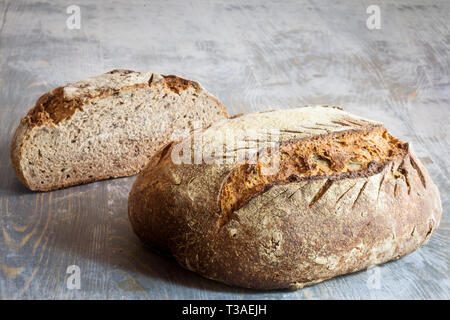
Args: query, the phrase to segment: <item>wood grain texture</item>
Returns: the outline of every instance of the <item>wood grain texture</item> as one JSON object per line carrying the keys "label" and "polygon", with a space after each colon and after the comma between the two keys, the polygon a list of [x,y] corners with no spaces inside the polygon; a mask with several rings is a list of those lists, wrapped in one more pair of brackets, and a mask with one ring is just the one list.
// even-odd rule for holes
{"label": "wood grain texture", "polygon": [[[449,203],[450,61],[450,3],[446,1],[378,1],[381,11],[381,30],[366,29],[366,8],[373,3],[369,1],[340,4],[330,1],[208,1],[110,1],[106,2],[76,1],[15,1],[0,1],[0,298],[37,299],[256,299],[375,299],[379,298],[450,299],[449,261],[450,229],[448,214]],[[412,143],[440,190],[444,211],[440,228],[425,247],[397,261],[386,264],[376,269],[338,278],[297,291],[260,292],[230,287],[205,279],[183,269],[171,260],[149,251],[141,245],[131,229],[127,215],[127,199],[134,177],[105,181],[47,193],[31,193],[16,179],[9,160],[9,144],[18,123],[39,96],[54,87],[114,69],[125,68],[179,75],[198,81],[228,107],[231,114],[312,104],[342,105],[349,112],[383,122],[393,135]],[[81,7],[81,30],[68,30],[66,7],[75,3]],[[68,266],[74,264],[81,268],[81,290],[69,290],[66,285]],[[367,281],[378,274],[380,288],[369,286]]]}

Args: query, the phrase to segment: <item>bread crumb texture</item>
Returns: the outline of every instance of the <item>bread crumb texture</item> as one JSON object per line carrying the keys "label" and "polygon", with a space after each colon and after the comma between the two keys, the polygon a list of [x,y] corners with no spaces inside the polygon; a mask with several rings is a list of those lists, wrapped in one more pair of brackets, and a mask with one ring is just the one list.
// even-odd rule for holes
{"label": "bread crumb texture", "polygon": [[189,133],[192,129],[192,123],[198,120],[204,128],[217,121],[227,118],[227,111],[219,101],[195,82],[174,76],[165,76],[148,72],[136,72],[129,70],[114,70],[108,73],[55,89],[39,98],[36,104],[21,122],[12,143],[11,158],[18,177],[31,189],[45,191],[93,181],[135,174],[140,171],[160,147]]}

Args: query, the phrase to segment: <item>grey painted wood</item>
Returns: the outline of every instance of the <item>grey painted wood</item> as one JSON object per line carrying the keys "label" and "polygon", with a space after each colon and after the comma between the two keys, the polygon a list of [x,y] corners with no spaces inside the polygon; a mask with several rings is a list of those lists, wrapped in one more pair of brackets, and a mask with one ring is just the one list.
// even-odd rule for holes
{"label": "grey painted wood", "polygon": [[[0,298],[35,299],[39,298],[138,299],[255,299],[374,299],[381,298],[446,299],[450,298],[449,283],[449,124],[450,116],[449,37],[450,1],[377,1],[381,10],[381,30],[368,30],[366,8],[374,1],[347,1],[345,5],[332,1],[200,1],[49,1],[8,1],[0,0]],[[53,87],[108,71],[116,67],[183,75],[198,81],[214,94],[234,113],[311,104],[337,104],[356,114],[384,122],[394,135],[411,142],[441,191],[444,215],[440,228],[425,247],[399,260],[368,271],[337,278],[299,291],[258,292],[225,286],[202,278],[177,266],[174,262],[145,249],[134,235],[127,220],[127,196],[134,177],[105,181],[48,193],[34,193],[25,189],[15,177],[9,159],[9,145],[18,122],[39,96]],[[81,7],[81,30],[68,30],[66,9],[71,3]],[[81,290],[69,290],[66,285],[68,265],[81,267]]]}

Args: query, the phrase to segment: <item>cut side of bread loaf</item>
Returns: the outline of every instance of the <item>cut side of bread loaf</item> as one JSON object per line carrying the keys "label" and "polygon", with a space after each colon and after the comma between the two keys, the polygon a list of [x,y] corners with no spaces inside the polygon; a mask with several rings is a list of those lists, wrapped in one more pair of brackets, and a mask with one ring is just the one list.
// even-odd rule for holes
{"label": "cut side of bread loaf", "polygon": [[204,127],[227,118],[227,112],[223,105],[197,83],[171,75],[167,76],[149,72],[136,72],[128,70],[115,70],[108,73],[54,89],[41,97],[20,124],[14,136],[11,148],[11,159],[18,177],[29,189],[46,191],[99,180],[137,174],[159,148],[173,140],[177,140],[191,130],[194,122]]}
{"label": "cut side of bread loaf", "polygon": [[[212,126],[206,130],[158,152],[135,181],[129,196],[129,217],[135,232],[144,243],[173,255],[182,266],[206,277],[232,285],[259,289],[300,288],[340,275],[357,271],[404,256],[423,245],[439,225],[442,209],[438,190],[425,169],[415,155],[410,145],[390,135],[383,124],[351,115],[336,107],[315,106],[244,115]],[[225,157],[226,161],[210,161],[203,157],[202,163],[192,164],[178,161],[176,156],[180,150],[196,152],[195,140],[202,145],[203,155],[214,155],[215,160]],[[267,132],[278,137],[276,143],[263,137]],[[243,150],[248,151],[249,157],[238,156]],[[230,133],[234,134],[233,138],[220,139]],[[275,170],[263,170],[271,167]]]}

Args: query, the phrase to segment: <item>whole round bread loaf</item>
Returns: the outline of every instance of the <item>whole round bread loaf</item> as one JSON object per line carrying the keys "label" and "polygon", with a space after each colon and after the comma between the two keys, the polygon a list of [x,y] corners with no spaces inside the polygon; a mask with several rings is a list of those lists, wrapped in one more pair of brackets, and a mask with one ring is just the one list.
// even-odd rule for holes
{"label": "whole round bread loaf", "polygon": [[180,265],[205,277],[233,285],[259,289],[300,288],[340,275],[357,271],[404,256],[423,245],[439,225],[442,210],[438,190],[426,170],[414,154],[410,145],[391,136],[382,124],[351,115],[339,108],[315,106],[251,114],[220,122],[177,143],[172,143],[161,149],[135,181],[129,196],[129,216],[133,229],[143,242],[161,251],[172,254]]}

